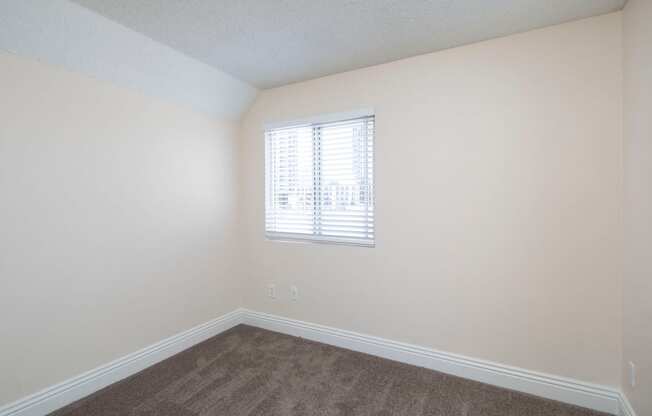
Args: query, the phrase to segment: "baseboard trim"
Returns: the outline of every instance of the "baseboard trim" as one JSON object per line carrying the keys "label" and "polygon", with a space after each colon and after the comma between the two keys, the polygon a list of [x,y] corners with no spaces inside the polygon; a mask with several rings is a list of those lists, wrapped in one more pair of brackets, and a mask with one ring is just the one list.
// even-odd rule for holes
{"label": "baseboard trim", "polygon": [[107,386],[132,375],[138,372],[239,324],[243,321],[243,310],[239,309],[168,338],[104,365],[72,378],[0,408],[0,416],[42,416],[89,395]]}
{"label": "baseboard trim", "polygon": [[487,361],[475,359],[358,333],[281,317],[269,314],[244,310],[244,324],[304,338],[389,359],[435,370],[473,380],[583,407],[616,415],[620,415],[622,399],[620,392],[611,388],[509,366]]}
{"label": "baseboard trim", "polygon": [[363,334],[244,309],[237,310],[173,336],[133,353],[0,408],[0,416],[42,416],[89,395],[109,385],[121,380],[241,323],[312,340],[438,371],[513,390],[621,416],[636,416],[627,398],[616,389],[508,366]]}
{"label": "baseboard trim", "polygon": [[628,399],[624,393],[621,393],[619,398],[620,416],[637,416],[631,404]]}

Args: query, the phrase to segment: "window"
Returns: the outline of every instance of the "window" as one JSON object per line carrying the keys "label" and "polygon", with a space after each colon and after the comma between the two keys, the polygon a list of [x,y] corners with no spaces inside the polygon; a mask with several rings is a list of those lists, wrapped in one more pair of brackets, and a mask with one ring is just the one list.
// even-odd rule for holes
{"label": "window", "polygon": [[265,132],[266,152],[266,196],[265,225],[267,238],[275,240],[294,240],[348,244],[374,247],[375,241],[374,216],[373,146],[374,138],[374,116],[371,110],[343,115],[331,115],[308,121],[268,125]]}

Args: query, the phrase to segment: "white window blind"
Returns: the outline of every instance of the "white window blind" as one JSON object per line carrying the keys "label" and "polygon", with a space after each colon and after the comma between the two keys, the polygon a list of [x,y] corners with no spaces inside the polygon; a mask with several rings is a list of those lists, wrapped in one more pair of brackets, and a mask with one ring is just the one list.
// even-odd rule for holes
{"label": "white window blind", "polygon": [[285,125],[267,128],[265,133],[266,149],[266,215],[265,222],[267,238],[279,240],[302,240],[370,246],[374,246],[374,168],[373,163],[374,115],[367,115],[334,120],[333,116],[324,118],[320,121],[291,123]]}

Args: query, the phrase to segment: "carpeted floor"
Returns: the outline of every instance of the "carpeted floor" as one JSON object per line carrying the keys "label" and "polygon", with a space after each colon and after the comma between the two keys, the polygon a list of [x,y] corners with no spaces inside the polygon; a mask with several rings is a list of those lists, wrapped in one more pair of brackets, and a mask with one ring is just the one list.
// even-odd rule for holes
{"label": "carpeted floor", "polygon": [[393,415],[476,416],[597,416],[602,414],[391,361],[322,344],[251,327],[241,325],[52,414],[58,416],[97,416],[101,415],[140,416],[198,416],[219,415],[232,416],[249,415],[272,416],[291,415],[386,416]]}

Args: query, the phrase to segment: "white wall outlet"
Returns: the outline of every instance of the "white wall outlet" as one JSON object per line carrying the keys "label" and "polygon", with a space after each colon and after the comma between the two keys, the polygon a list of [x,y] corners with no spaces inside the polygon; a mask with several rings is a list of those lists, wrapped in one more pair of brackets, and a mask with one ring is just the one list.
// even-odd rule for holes
{"label": "white wall outlet", "polygon": [[299,294],[299,292],[297,286],[293,286],[295,285],[291,286],[290,285],[290,289],[291,299],[295,301],[298,300]]}
{"label": "white wall outlet", "polygon": [[274,284],[269,284],[267,288],[267,293],[268,297],[272,299],[276,299],[276,285]]}
{"label": "white wall outlet", "polygon": [[632,388],[636,387],[636,368],[635,363],[634,363],[630,361],[629,363],[630,377],[630,384]]}

